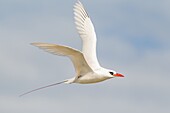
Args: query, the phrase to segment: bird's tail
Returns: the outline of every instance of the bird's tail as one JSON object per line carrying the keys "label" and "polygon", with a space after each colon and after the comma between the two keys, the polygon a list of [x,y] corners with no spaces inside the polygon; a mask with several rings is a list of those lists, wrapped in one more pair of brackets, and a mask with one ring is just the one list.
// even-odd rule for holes
{"label": "bird's tail", "polygon": [[24,93],[18,96],[20,97],[24,96],[33,92],[43,89],[53,86],[58,85],[64,83],[69,83],[69,80],[66,80],[59,82],[45,86],[34,89],[30,91]]}

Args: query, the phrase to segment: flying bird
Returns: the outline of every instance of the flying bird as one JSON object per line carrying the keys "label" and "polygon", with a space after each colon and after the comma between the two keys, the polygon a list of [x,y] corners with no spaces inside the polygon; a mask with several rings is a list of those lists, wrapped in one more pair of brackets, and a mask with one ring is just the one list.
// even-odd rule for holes
{"label": "flying bird", "polygon": [[74,11],[74,15],[75,23],[78,33],[79,34],[81,38],[83,43],[82,47],[82,51],[66,46],[54,44],[42,43],[32,43],[32,45],[33,45],[48,52],[53,54],[62,56],[66,56],[70,58],[74,66],[76,73],[74,77],[70,79],[67,79],[61,82],[56,83],[42,87],[32,90],[21,95],[19,96],[22,96],[38,90],[43,89],[48,87],[57,85],[62,83],[66,83],[69,84],[74,83],[87,84],[100,82],[105,80],[117,77],[125,77],[121,74],[116,72],[116,71],[108,69],[101,67],[98,61],[96,54],[96,42],[97,42],[95,30],[92,22],[89,16],[82,3],[78,0],[75,4],[73,9]]}

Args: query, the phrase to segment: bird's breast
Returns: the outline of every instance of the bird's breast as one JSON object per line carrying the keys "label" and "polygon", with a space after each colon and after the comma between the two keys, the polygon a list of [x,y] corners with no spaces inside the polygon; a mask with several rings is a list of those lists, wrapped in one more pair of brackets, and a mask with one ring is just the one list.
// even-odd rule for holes
{"label": "bird's breast", "polygon": [[75,79],[75,83],[86,84],[96,83],[99,82],[109,79],[108,77],[94,73],[88,73],[88,74],[81,76],[76,80]]}

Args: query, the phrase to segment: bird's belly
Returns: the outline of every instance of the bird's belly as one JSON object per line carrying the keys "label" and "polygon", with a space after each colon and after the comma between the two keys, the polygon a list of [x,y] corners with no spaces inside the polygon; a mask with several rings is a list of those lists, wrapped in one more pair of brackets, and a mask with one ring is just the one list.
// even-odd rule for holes
{"label": "bird's belly", "polygon": [[97,75],[86,75],[84,76],[83,76],[79,78],[75,81],[75,83],[86,84],[96,83],[99,82],[109,79],[108,77]]}

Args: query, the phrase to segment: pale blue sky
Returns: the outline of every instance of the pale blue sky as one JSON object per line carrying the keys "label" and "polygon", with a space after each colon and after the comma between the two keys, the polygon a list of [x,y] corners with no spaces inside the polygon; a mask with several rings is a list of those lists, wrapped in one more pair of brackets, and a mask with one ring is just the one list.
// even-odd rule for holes
{"label": "pale blue sky", "polygon": [[86,85],[73,84],[71,85],[62,85],[33,93],[22,98],[17,98],[21,93],[35,88],[60,81],[74,76],[74,68],[69,58],[52,55],[42,51],[30,45],[33,42],[44,42],[68,45],[81,50],[81,41],[75,28],[72,9],[76,0],[4,0],[0,0],[0,91],[0,113],[7,113],[80,113],[126,113],[169,113],[170,109],[170,89],[170,76],[169,72],[170,66],[170,0],[97,0],[89,1],[81,0],[89,14],[94,24],[98,39],[97,47],[98,57],[101,65],[107,68],[113,69],[125,75],[125,78],[117,78],[96,84]]}

